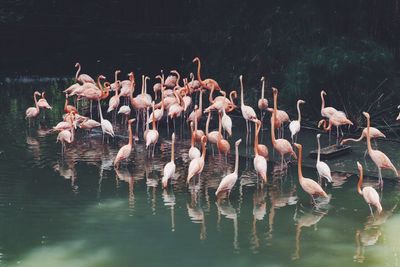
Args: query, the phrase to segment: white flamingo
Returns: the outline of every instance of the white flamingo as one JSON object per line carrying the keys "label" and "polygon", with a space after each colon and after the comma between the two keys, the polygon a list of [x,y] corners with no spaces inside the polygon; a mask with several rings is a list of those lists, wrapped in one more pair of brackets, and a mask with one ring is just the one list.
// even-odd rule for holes
{"label": "white flamingo", "polygon": [[320,179],[323,178],[327,179],[328,182],[332,183],[331,171],[329,166],[324,162],[320,161],[320,138],[321,134],[317,134],[318,151],[317,154],[317,161],[316,166],[318,174]]}
{"label": "white flamingo", "polygon": [[243,77],[241,74],[239,78],[240,79],[241,91],[241,110],[243,118],[246,120],[247,134],[249,134],[249,127],[251,132],[251,125],[249,125],[249,120],[255,122],[255,121],[257,118],[256,114],[253,108],[250,106],[245,105],[244,101],[243,86],[243,80],[242,82]]}
{"label": "white flamingo", "polygon": [[168,180],[173,178],[175,174],[176,166],[174,160],[174,153],[175,137],[175,133],[173,133],[172,136],[171,158],[171,161],[166,164],[164,168],[163,173],[162,182],[163,188],[166,188],[168,184]]}
{"label": "white flamingo", "polygon": [[294,140],[295,138],[297,143],[297,135],[299,132],[301,128],[301,119],[300,104],[304,104],[306,102],[303,100],[298,100],[297,102],[298,120],[294,120],[290,122],[289,127],[289,131],[290,129],[292,142],[292,143],[296,142]]}
{"label": "white flamingo", "polygon": [[98,104],[100,119],[101,126],[103,134],[103,140],[104,138],[104,134],[111,135],[109,136],[113,137],[115,136],[112,124],[111,123],[111,122],[106,119],[103,118],[101,106],[100,104],[100,100],[98,100]]}

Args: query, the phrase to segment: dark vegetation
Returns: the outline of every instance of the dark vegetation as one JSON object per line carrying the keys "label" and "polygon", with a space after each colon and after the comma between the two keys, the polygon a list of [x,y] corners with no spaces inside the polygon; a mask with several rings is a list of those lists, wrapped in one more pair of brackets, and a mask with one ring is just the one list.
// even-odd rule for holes
{"label": "dark vegetation", "polygon": [[[161,69],[168,70],[176,67],[185,74],[196,69],[191,61],[194,56],[201,56],[203,63],[203,76],[216,78],[225,90],[239,89],[238,75],[244,74],[247,102],[255,106],[260,94],[260,76],[265,75],[271,85],[280,89],[280,107],[289,110],[295,117],[295,104],[297,99],[302,98],[308,102],[304,107],[305,117],[314,121],[319,117],[320,99],[319,93],[322,88],[328,92],[327,103],[345,111],[357,126],[365,125],[360,111],[370,110],[375,126],[393,126],[399,102],[400,16],[400,0],[349,0],[321,1],[317,0],[291,1],[286,0],[266,1],[209,0],[129,1],[116,0],[110,1],[63,1],[5,0],[0,2],[0,30],[2,34],[0,66],[4,75],[72,76],[74,72],[73,64],[80,60],[86,72],[94,75],[100,71],[111,77],[115,68],[153,75]],[[269,89],[266,94],[270,99],[271,93]]]}

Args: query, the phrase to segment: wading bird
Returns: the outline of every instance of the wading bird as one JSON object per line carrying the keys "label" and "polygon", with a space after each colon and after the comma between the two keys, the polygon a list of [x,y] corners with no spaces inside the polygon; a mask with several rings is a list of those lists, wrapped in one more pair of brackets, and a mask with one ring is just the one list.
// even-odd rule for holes
{"label": "wading bird", "polygon": [[202,153],[201,157],[193,159],[190,163],[187,177],[187,183],[188,185],[190,181],[195,175],[199,175],[199,179],[202,171],[203,171],[205,160],[206,153],[206,149],[207,137],[205,136],[203,136],[201,140],[202,146]]}
{"label": "wading bird", "polygon": [[329,166],[324,162],[320,161],[320,138],[321,134],[317,134],[318,151],[317,154],[317,161],[316,166],[318,174],[320,179],[324,178],[328,179],[326,180],[331,183],[332,182],[331,171]]}
{"label": "wading bird", "polygon": [[25,118],[29,120],[29,127],[31,123],[31,119],[37,117],[39,115],[40,111],[37,100],[36,96],[41,96],[40,92],[36,91],[35,91],[33,95],[35,104],[35,107],[30,107],[25,111],[26,116]]}
{"label": "wading bird", "polygon": [[117,168],[118,168],[123,160],[127,160],[131,154],[133,141],[132,126],[131,126],[135,119],[130,119],[128,122],[128,127],[129,137],[128,144],[125,145],[121,147],[117,154],[117,155],[114,160],[114,167]]}
{"label": "wading bird", "polygon": [[84,74],[79,74],[81,70],[81,66],[80,63],[76,63],[75,66],[78,69],[75,76],[76,81],[82,84],[86,83],[90,83],[95,84],[95,83],[94,79],[89,76],[90,75]]}
{"label": "wading bird", "polygon": [[[289,127],[289,131],[290,129],[291,135],[292,143],[297,142],[297,134],[298,134],[301,128],[301,117],[300,104],[304,104],[306,102],[303,100],[298,100],[297,102],[298,120],[294,120],[290,122]],[[295,138],[296,140],[294,140]]]}
{"label": "wading bird", "polygon": [[240,79],[241,91],[241,110],[243,118],[246,120],[247,134],[248,135],[250,130],[251,133],[251,125],[249,124],[249,120],[250,121],[256,122],[255,121],[257,118],[256,114],[253,108],[249,106],[245,105],[244,101],[243,86],[243,77],[241,74],[239,78]]}
{"label": "wading bird", "polygon": [[359,173],[359,180],[357,186],[357,190],[360,195],[362,195],[365,201],[368,205],[370,209],[371,214],[373,217],[373,213],[371,205],[375,206],[379,215],[382,211],[382,207],[381,205],[379,196],[377,192],[373,187],[369,186],[368,186],[361,188],[362,187],[363,179],[363,168],[361,164],[357,161],[357,165]]}
{"label": "wading bird", "polygon": [[264,183],[268,182],[267,181],[267,162],[264,156],[259,155],[258,148],[258,134],[260,130],[261,126],[261,123],[257,123],[262,121],[257,120],[255,125],[255,130],[254,149],[254,161],[253,159],[254,167],[255,171],[256,169],[257,177],[260,176],[262,177]]}
{"label": "wading bird", "polygon": [[263,120],[264,114],[268,107],[268,100],[264,97],[265,87],[265,77],[261,77],[262,87],[261,93],[261,97],[258,101],[258,108],[260,109],[261,113],[261,121]]}
{"label": "wading bird", "polygon": [[175,137],[175,133],[173,133],[172,136],[171,155],[171,161],[166,164],[163,171],[162,184],[163,188],[166,188],[168,184],[168,180],[172,179],[173,178],[175,174],[176,166],[174,160],[174,155]]}

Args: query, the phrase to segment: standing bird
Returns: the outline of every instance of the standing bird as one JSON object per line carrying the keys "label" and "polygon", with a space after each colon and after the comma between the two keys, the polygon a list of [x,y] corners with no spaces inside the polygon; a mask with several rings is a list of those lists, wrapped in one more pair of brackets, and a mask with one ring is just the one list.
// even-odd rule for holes
{"label": "standing bird", "polygon": [[298,176],[299,182],[303,190],[311,196],[313,204],[315,205],[316,203],[314,197],[315,196],[319,196],[328,197],[328,196],[319,184],[313,180],[308,178],[305,178],[302,174],[302,145],[296,143],[294,144],[298,149]]}
{"label": "standing bird", "polygon": [[322,117],[329,118],[337,112],[337,110],[335,108],[331,107],[325,107],[325,101],[324,97],[326,94],[326,93],[323,89],[320,94],[321,96],[321,115]]}
{"label": "standing bird", "polygon": [[[216,131],[209,132],[209,127],[211,116],[211,110],[208,114],[207,120],[206,123],[206,132],[207,140],[210,144],[212,149],[213,154],[214,152],[213,147],[213,143],[215,145],[217,145],[218,141],[220,136],[219,137],[220,133],[219,131],[220,130]],[[219,121],[219,127],[218,130],[221,127],[221,121]]]}
{"label": "standing bird", "polygon": [[35,107],[30,107],[25,111],[26,116],[25,118],[29,120],[29,126],[30,124],[31,118],[34,118],[38,116],[40,112],[40,111],[37,100],[36,96],[40,96],[41,95],[40,92],[36,91],[35,91],[33,95],[35,104]]}
{"label": "standing bird", "polygon": [[378,168],[379,182],[380,185],[383,186],[383,181],[382,176],[381,169],[392,169],[397,178],[398,176],[398,172],[393,164],[387,156],[382,152],[381,151],[372,149],[371,143],[370,128],[370,117],[369,113],[363,111],[363,115],[366,117],[367,121],[367,141],[368,153],[371,158],[377,167]]}
{"label": "standing bird", "polygon": [[222,117],[220,112],[218,112],[219,122],[219,126],[217,146],[220,154],[221,153],[224,154],[227,160],[227,156],[230,151],[230,145],[228,141],[223,138],[222,133]]}
{"label": "standing bird", "polygon": [[57,137],[57,141],[55,142],[61,142],[62,146],[61,149],[61,153],[63,156],[65,149],[66,143],[72,143],[74,140],[74,129],[73,124],[74,118],[74,114],[75,113],[71,112],[69,117],[70,123],[70,129],[67,129],[60,131]]}
{"label": "standing bird", "polygon": [[298,100],[297,102],[298,120],[294,120],[290,122],[289,127],[289,129],[291,133],[292,145],[294,142],[294,136],[295,138],[297,143],[297,135],[299,132],[301,128],[301,119],[300,104],[304,104],[306,102],[303,100]]}
{"label": "standing bird", "polygon": [[268,100],[264,97],[265,87],[265,76],[261,77],[262,87],[261,93],[261,97],[258,102],[258,108],[260,109],[261,113],[261,120],[262,122],[266,109],[267,111],[268,105]]}
{"label": "standing bird", "polygon": [[357,190],[360,195],[362,195],[365,201],[369,206],[371,214],[373,217],[373,213],[371,205],[375,206],[379,214],[382,212],[382,207],[381,205],[379,196],[377,192],[373,187],[369,186],[368,186],[361,188],[363,181],[363,168],[361,164],[357,161],[357,165],[359,172],[359,180],[357,186]]}
{"label": "standing bird", "polygon": [[282,138],[278,139],[275,138],[275,125],[277,110],[277,100],[278,90],[275,88],[273,88],[273,94],[274,106],[271,125],[271,138],[274,149],[278,151],[278,152],[281,156],[281,167],[283,167],[284,160],[284,156],[287,154],[291,154],[295,159],[297,158],[295,152],[294,152],[292,147],[289,142],[285,139]]}
{"label": "standing bird", "polygon": [[325,178],[329,181],[328,182],[332,183],[331,171],[329,166],[324,162],[320,161],[320,138],[321,134],[317,134],[318,151],[317,154],[317,161],[316,166],[318,174],[320,179],[323,178]]}
{"label": "standing bird", "polygon": [[[119,108],[118,113],[119,114],[121,114],[125,116],[127,120],[129,118],[131,111],[131,107],[130,109],[129,105],[123,105]],[[124,122],[124,118],[122,118],[122,122]]]}
{"label": "standing bird", "polygon": [[260,121],[258,120],[257,119],[255,126],[255,130],[254,149],[254,162],[253,160],[254,166],[255,171],[256,169],[257,177],[261,176],[263,180],[264,183],[268,182],[267,181],[267,162],[265,158],[266,157],[261,156],[258,151],[258,135],[261,127],[261,123],[257,123]]}
{"label": "standing bird", "polygon": [[122,81],[118,80],[118,75],[121,71],[120,70],[116,70],[115,73],[114,79],[115,77],[114,83],[111,83],[110,86],[111,90],[115,91],[120,88],[121,84],[121,82]]}
{"label": "standing bird", "polygon": [[154,156],[155,146],[158,140],[159,136],[159,134],[156,127],[156,121],[154,115],[154,100],[152,103],[153,114],[152,119],[152,128],[150,131],[149,129],[146,135],[145,134],[146,149],[148,149],[150,145],[153,145],[152,156],[153,158]]}
{"label": "standing bird", "polygon": [[95,84],[95,82],[93,78],[86,74],[79,74],[81,70],[81,66],[80,63],[76,63],[75,66],[78,69],[75,76],[76,81],[82,84],[86,83],[90,83]]}
{"label": "standing bird", "polygon": [[[269,153],[268,148],[267,146],[263,144],[259,144],[258,138],[261,127],[262,127],[262,123],[261,120],[257,120],[256,123],[259,126],[258,131],[256,136],[257,138],[254,142],[257,142],[257,148],[258,154],[262,156],[267,160],[269,157]],[[257,125],[255,126],[256,128],[257,126]]]}
{"label": "standing bird", "polygon": [[222,108],[222,125],[223,129],[227,132],[229,136],[232,136],[232,121],[230,117],[226,114],[225,108],[226,107]]}
{"label": "standing bird", "polygon": [[329,119],[329,124],[327,128],[326,124],[327,124],[325,120],[324,119],[319,121],[318,126],[319,128],[323,123],[324,130],[327,131],[331,132],[332,125],[336,126],[337,135],[336,144],[337,145],[339,145],[339,127],[345,125],[353,125],[353,123],[348,119],[347,118],[344,112],[340,111],[337,111],[337,112],[331,115]]}
{"label": "standing bird", "polygon": [[83,122],[79,124],[79,128],[86,130],[90,133],[90,131],[94,128],[102,126],[100,125],[102,124],[94,120],[88,118],[83,121]]}
{"label": "standing bird", "polygon": [[64,112],[67,113],[73,112],[78,113],[77,109],[73,106],[72,105],[68,105],[68,99],[69,95],[70,94],[66,93],[66,98],[64,108]]}
{"label": "standing bird", "polygon": [[168,180],[173,178],[175,174],[176,166],[174,160],[174,153],[175,137],[175,133],[173,133],[172,136],[171,158],[171,161],[166,164],[163,171],[162,184],[163,188],[166,188],[168,184]]}
{"label": "standing bird", "polygon": [[196,147],[195,146],[195,135],[194,129],[193,122],[190,123],[192,133],[191,134],[191,146],[188,153],[189,154],[189,158],[192,160],[201,156],[201,154],[200,150]]}
{"label": "standing bird", "polygon": [[[342,145],[350,141],[358,142],[367,137],[367,128],[364,128],[362,132],[360,137],[357,139],[351,138],[343,139],[340,144]],[[374,127],[370,127],[370,135],[371,139],[374,138],[386,138],[385,133],[384,135],[381,131]]]}
{"label": "standing bird", "polygon": [[127,160],[131,154],[133,141],[132,126],[131,126],[135,119],[130,119],[128,122],[129,140],[127,145],[122,146],[118,152],[116,157],[114,160],[114,167],[117,168],[118,168],[123,160]]}
{"label": "standing bird", "polygon": [[39,99],[37,103],[38,103],[39,108],[48,109],[52,109],[52,108],[48,103],[45,97],[45,92],[42,92],[41,95],[41,99]]}
{"label": "standing bird", "polygon": [[102,111],[100,103],[100,100],[98,100],[98,106],[100,118],[100,121],[103,134],[103,142],[104,140],[104,134],[107,134],[113,137],[115,136],[112,124],[111,123],[111,122],[106,119],[104,119],[102,115]]}
{"label": "standing bird", "polygon": [[204,80],[201,79],[200,71],[201,67],[201,62],[199,58],[197,57],[193,59],[193,63],[196,62],[197,62],[198,66],[197,67],[197,78],[201,85],[201,87],[202,87],[208,90],[212,90],[216,89],[217,90],[221,90],[220,86],[219,85],[214,79],[208,78]]}
{"label": "standing bird", "polygon": [[235,142],[235,165],[234,172],[227,175],[222,179],[215,194],[218,198],[221,194],[226,192],[228,195],[228,199],[230,194],[230,193],[238,178],[239,157],[239,152],[238,148],[241,142],[241,138]]}
{"label": "standing bird", "polygon": [[244,101],[243,86],[243,80],[242,82],[243,77],[241,74],[239,78],[240,79],[241,91],[241,110],[243,118],[246,120],[247,134],[248,136],[249,132],[249,125],[250,127],[250,133],[251,131],[251,125],[249,124],[249,120],[254,122],[257,118],[256,114],[253,108],[250,106],[245,105]]}
{"label": "standing bird", "polygon": [[206,136],[203,136],[201,140],[202,146],[202,153],[201,157],[193,159],[190,163],[187,177],[187,181],[188,185],[193,176],[197,175],[201,176],[200,175],[203,170],[205,161],[206,152],[206,148],[207,138]]}

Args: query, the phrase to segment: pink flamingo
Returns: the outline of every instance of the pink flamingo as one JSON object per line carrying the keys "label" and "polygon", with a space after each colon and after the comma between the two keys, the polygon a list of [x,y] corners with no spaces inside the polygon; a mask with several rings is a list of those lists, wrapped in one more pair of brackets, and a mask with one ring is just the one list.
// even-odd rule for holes
{"label": "pink flamingo", "polygon": [[228,141],[223,138],[222,133],[222,122],[221,124],[222,116],[220,112],[218,113],[219,121],[219,133],[218,138],[217,145],[219,152],[225,155],[227,161],[227,156],[229,152],[230,154],[230,145]]}
{"label": "pink flamingo", "polygon": [[258,108],[260,109],[261,113],[261,122],[264,116],[264,112],[267,110],[268,106],[268,100],[264,97],[265,87],[265,77],[261,77],[262,87],[261,93],[261,97],[258,101]]}
{"label": "pink flamingo", "polygon": [[379,196],[377,192],[373,187],[369,186],[368,186],[361,188],[363,181],[363,168],[361,164],[357,161],[357,165],[359,173],[359,180],[357,186],[357,190],[360,195],[362,195],[365,201],[368,205],[370,209],[371,214],[373,217],[373,213],[371,205],[375,206],[379,215],[382,211],[382,207],[381,205]]}
{"label": "pink flamingo", "polygon": [[[197,118],[197,122],[198,121],[201,119],[203,112],[202,100],[203,92],[201,91],[200,90],[199,103],[198,109],[192,111],[189,116],[187,120],[187,122],[189,122],[194,121],[195,117]],[[196,116],[195,115],[196,112]]]}
{"label": "pink flamingo", "polygon": [[118,152],[116,157],[114,161],[114,164],[115,168],[118,168],[123,160],[127,160],[129,157],[131,153],[132,149],[133,139],[132,128],[131,126],[135,119],[130,119],[128,122],[129,140],[127,145],[122,146]]}
{"label": "pink flamingo", "polygon": [[302,145],[296,143],[294,144],[298,149],[298,176],[299,182],[302,188],[305,192],[311,196],[313,204],[315,205],[316,203],[314,197],[314,196],[318,196],[329,197],[326,193],[318,183],[313,180],[309,178],[305,178],[302,173]]}
{"label": "pink flamingo", "polygon": [[197,62],[198,66],[197,67],[197,78],[203,88],[210,90],[216,89],[217,90],[221,90],[220,86],[219,85],[214,79],[208,78],[204,80],[201,79],[200,71],[201,67],[201,62],[199,58],[197,57],[193,59],[193,63]]}
{"label": "pink flamingo", "polygon": [[146,145],[146,149],[148,149],[150,145],[153,145],[152,157],[154,157],[155,146],[158,140],[159,136],[159,134],[156,128],[156,125],[154,115],[154,100],[152,104],[153,114],[152,129],[150,130],[148,130],[147,134],[145,137]]}
{"label": "pink flamingo", "polygon": [[190,163],[187,177],[187,181],[188,185],[193,176],[197,175],[201,176],[200,175],[203,170],[205,161],[206,152],[206,148],[207,138],[206,136],[203,136],[201,140],[202,146],[202,153],[201,157],[193,159]]}
{"label": "pink flamingo", "polygon": [[332,114],[328,120],[329,120],[329,124],[330,125],[326,126],[326,121],[324,120],[319,121],[318,126],[319,128],[323,122],[324,128],[324,130],[327,131],[331,131],[331,129],[332,125],[336,126],[337,134],[337,138],[336,145],[340,144],[339,143],[339,127],[345,125],[353,125],[353,124],[346,116],[343,112],[339,111],[335,112],[337,113]]}
{"label": "pink flamingo", "polygon": [[258,134],[260,130],[261,126],[261,121],[257,120],[255,126],[255,130],[254,149],[254,161],[253,159],[254,167],[255,171],[256,169],[257,177],[261,176],[265,184],[267,181],[267,162],[264,156],[259,155],[258,144]]}
{"label": "pink flamingo", "polygon": [[[258,124],[258,131],[256,131],[256,134],[254,142],[257,142],[257,146],[256,146],[258,154],[265,158],[267,160],[269,157],[269,153],[268,148],[267,146],[263,144],[259,144],[259,140],[258,135],[259,137],[259,132],[262,126],[262,124],[261,120],[257,120],[256,123],[257,124]],[[257,125],[255,126],[257,127]]]}
{"label": "pink flamingo", "polygon": [[290,129],[291,135],[292,143],[294,143],[294,137],[296,137],[296,143],[297,141],[297,135],[299,132],[301,128],[301,119],[300,104],[304,104],[306,102],[303,100],[298,100],[297,102],[298,120],[294,120],[290,122],[289,127],[289,131]]}
{"label": "pink flamingo", "polygon": [[255,122],[256,119],[257,121],[257,117],[255,112],[253,108],[250,106],[245,105],[244,101],[243,88],[243,80],[242,82],[243,77],[241,74],[239,78],[240,79],[241,91],[241,110],[243,118],[246,120],[247,134],[248,136],[249,132],[249,128],[251,133],[251,125],[249,125],[249,121],[251,121]]}
{"label": "pink flamingo", "polygon": [[80,70],[81,72],[81,67],[80,63],[76,63],[75,66],[78,69],[75,76],[76,81],[82,84],[86,83],[90,83],[95,84],[95,83],[94,79],[89,76],[90,75],[84,74],[80,74],[79,76]]}
{"label": "pink flamingo", "polygon": [[125,101],[126,106],[128,103],[128,101],[131,97],[133,90],[134,92],[135,82],[134,73],[132,72],[131,71],[128,75],[129,78],[130,79],[121,81],[121,85],[120,96],[125,97],[125,98],[127,101]]}
{"label": "pink flamingo", "polygon": [[326,94],[326,93],[323,89],[320,94],[321,96],[321,116],[327,118],[329,118],[334,115],[337,111],[335,108],[331,107],[325,107],[325,102],[324,97]]}
{"label": "pink flamingo", "polygon": [[235,165],[234,172],[227,175],[222,179],[219,185],[215,194],[217,198],[226,192],[228,195],[228,199],[230,195],[230,193],[238,178],[239,157],[239,152],[238,148],[241,142],[241,138],[235,142]]}
{"label": "pink flamingo", "polygon": [[[385,133],[384,135],[381,131],[374,127],[370,127],[370,135],[371,139],[380,138],[386,138]],[[367,137],[367,128],[364,128],[362,132],[360,137],[358,139],[352,138],[343,139],[340,144],[343,145],[348,142],[351,141],[358,142]],[[364,159],[368,152],[367,148],[364,153]],[[376,143],[375,144],[376,146]]]}
{"label": "pink flamingo", "polygon": [[[215,145],[217,145],[218,141],[220,138],[220,131],[215,131],[209,132],[209,125],[211,117],[211,112],[209,112],[208,115],[206,123],[206,133],[207,139],[211,146],[212,150],[213,154],[214,152],[213,147],[213,143]],[[219,120],[219,126],[218,130],[221,127],[221,123]]]}
{"label": "pink flamingo", "polygon": [[297,158],[295,152],[294,152],[292,147],[289,142],[285,139],[276,139],[275,136],[275,125],[277,110],[277,100],[278,90],[275,88],[273,88],[273,94],[274,106],[272,119],[271,126],[271,138],[274,149],[278,151],[278,152],[281,156],[281,166],[283,166],[285,153],[286,154],[291,154],[295,159]]}
{"label": "pink flamingo", "polygon": [[230,117],[226,114],[225,108],[223,108],[222,111],[222,121],[221,119],[222,124],[222,128],[227,132],[229,137],[232,136],[232,121]]}
{"label": "pink flamingo", "polygon": [[66,143],[72,143],[74,140],[74,127],[72,126],[73,124],[74,119],[74,115],[71,111],[70,116],[70,124],[71,126],[69,130],[63,130],[60,132],[59,133],[57,137],[57,141],[55,142],[61,142],[62,146],[61,149],[61,153],[63,156],[65,149]]}
{"label": "pink flamingo", "polygon": [[86,118],[87,119],[83,121],[83,122],[78,125],[80,129],[88,130],[90,134],[90,131],[94,128],[100,127],[101,125],[102,124],[92,119]]}
{"label": "pink flamingo", "polygon": [[114,83],[111,83],[110,86],[112,91],[114,91],[120,88],[121,84],[121,83],[118,79],[118,75],[121,71],[120,70],[116,70],[115,73],[114,79],[115,77]]}
{"label": "pink flamingo", "polygon": [[369,113],[363,111],[363,115],[366,117],[367,121],[367,141],[368,153],[371,158],[377,167],[378,168],[379,182],[382,187],[383,185],[383,180],[382,176],[381,169],[391,169],[398,178],[398,172],[393,164],[387,156],[382,152],[381,151],[372,149],[371,143],[370,128],[370,117]]}
{"label": "pink flamingo", "polygon": [[175,175],[176,166],[174,160],[174,153],[175,137],[175,133],[173,133],[172,136],[171,158],[171,161],[166,164],[164,168],[163,173],[162,182],[163,188],[166,188],[168,184],[168,180],[172,179]]}
{"label": "pink flamingo", "polygon": [[69,96],[67,92],[66,94],[66,98],[64,108],[64,112],[67,113],[73,112],[78,113],[77,109],[74,107],[76,106],[68,105],[68,98]]}
{"label": "pink flamingo", "polygon": [[29,126],[31,123],[31,119],[37,117],[39,115],[40,111],[37,100],[36,96],[41,96],[40,92],[36,91],[35,91],[33,95],[35,104],[35,107],[30,107],[25,111],[26,116],[25,118],[29,120]]}
{"label": "pink flamingo", "polygon": [[193,127],[193,122],[190,123],[192,124],[190,124],[192,132],[191,137],[191,146],[188,153],[189,154],[189,158],[192,160],[201,156],[200,150],[196,147],[195,146],[195,133]]}
{"label": "pink flamingo", "polygon": [[52,108],[48,103],[45,97],[45,92],[42,92],[41,97],[42,95],[41,99],[39,99],[37,103],[39,107],[39,108],[48,109],[52,109]]}

